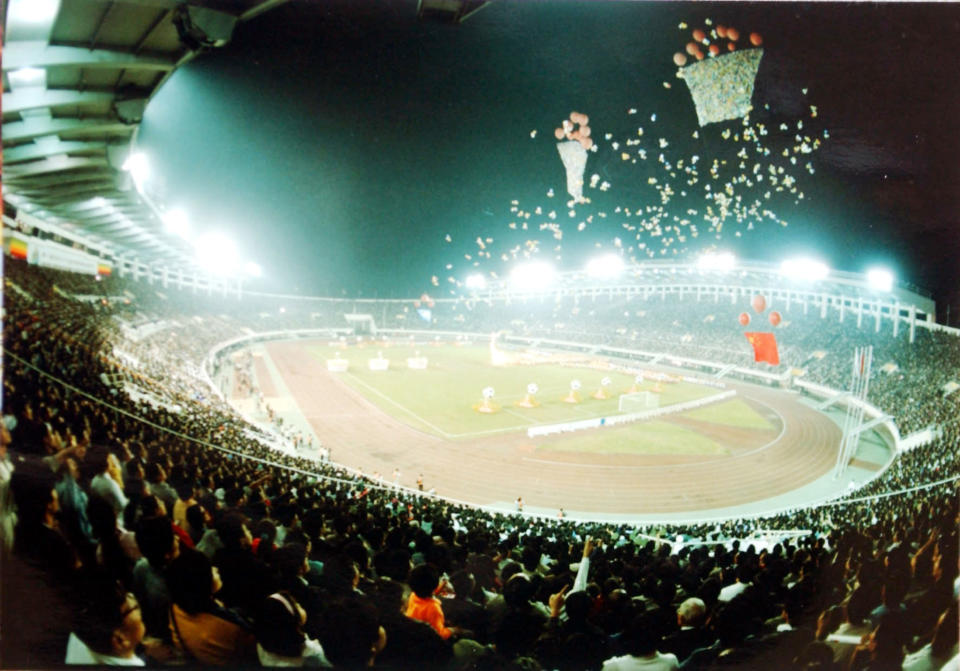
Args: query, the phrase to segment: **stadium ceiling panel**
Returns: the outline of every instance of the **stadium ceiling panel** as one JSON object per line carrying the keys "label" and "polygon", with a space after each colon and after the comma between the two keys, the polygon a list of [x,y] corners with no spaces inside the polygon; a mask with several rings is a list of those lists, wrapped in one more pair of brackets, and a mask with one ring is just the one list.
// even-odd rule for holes
{"label": "stadium ceiling panel", "polygon": [[236,23],[252,19],[289,0],[6,0],[4,18],[2,128],[4,201],[23,211],[70,230],[74,235],[107,245],[119,255],[184,270],[191,255],[184,240],[166,232],[155,207],[139,193],[123,166],[129,154],[130,144],[148,101],[169,76],[200,51],[228,43]]}

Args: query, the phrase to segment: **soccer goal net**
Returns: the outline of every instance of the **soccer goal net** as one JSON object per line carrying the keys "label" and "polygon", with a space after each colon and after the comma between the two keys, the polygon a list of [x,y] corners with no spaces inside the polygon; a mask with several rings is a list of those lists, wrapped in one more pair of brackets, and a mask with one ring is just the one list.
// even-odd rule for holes
{"label": "soccer goal net", "polygon": [[618,402],[618,411],[622,413],[640,412],[646,410],[659,407],[659,395],[648,391],[642,391],[620,395]]}

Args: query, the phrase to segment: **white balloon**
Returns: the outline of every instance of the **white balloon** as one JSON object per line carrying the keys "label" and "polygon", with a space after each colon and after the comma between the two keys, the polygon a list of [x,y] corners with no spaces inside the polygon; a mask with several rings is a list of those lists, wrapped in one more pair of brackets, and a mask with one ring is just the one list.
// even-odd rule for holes
{"label": "white balloon", "polygon": [[482,394],[485,399],[493,399],[495,391],[493,387],[488,386],[482,390]]}
{"label": "white balloon", "polygon": [[530,383],[527,387],[527,393],[532,395],[538,393],[539,389],[538,385],[535,383]]}

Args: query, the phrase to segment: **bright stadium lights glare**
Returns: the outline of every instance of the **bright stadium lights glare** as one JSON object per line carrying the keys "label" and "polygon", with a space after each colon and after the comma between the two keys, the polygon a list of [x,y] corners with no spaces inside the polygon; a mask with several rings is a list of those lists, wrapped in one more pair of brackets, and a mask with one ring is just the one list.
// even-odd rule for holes
{"label": "bright stadium lights glare", "polygon": [[195,257],[198,264],[209,273],[216,275],[222,275],[229,274],[237,268],[238,255],[235,243],[230,238],[223,234],[214,232],[202,235],[195,241]]}
{"label": "bright stadium lights glare", "polygon": [[142,190],[142,186],[149,176],[150,172],[149,165],[146,156],[142,153],[137,152],[132,154],[127,158],[122,167],[125,171],[129,172],[138,190]]}
{"label": "bright stadium lights glare", "polygon": [[736,264],[736,257],[730,252],[718,252],[710,251],[700,255],[697,260],[697,268],[704,271],[729,271],[735,268]]}
{"label": "bright stadium lights glare", "polygon": [[42,68],[24,67],[7,73],[11,89],[15,89],[29,87],[44,87],[46,84],[46,70]]}
{"label": "bright stadium lights glare", "polygon": [[252,261],[245,264],[244,269],[247,275],[251,277],[257,278],[262,277],[262,269],[260,265]]}
{"label": "bright stadium lights glare", "polygon": [[593,278],[606,280],[613,279],[620,276],[624,268],[624,263],[622,257],[614,253],[608,253],[589,261],[586,267],[586,271],[589,276]]}
{"label": "bright stadium lights glare", "polygon": [[485,277],[480,273],[470,275],[466,278],[465,283],[466,288],[472,290],[482,290],[486,288],[487,284]]}
{"label": "bright stadium lights glare", "polygon": [[9,18],[31,23],[41,23],[51,21],[55,18],[59,9],[60,0],[14,0],[11,4]]}
{"label": "bright stadium lights glare", "polygon": [[883,292],[888,292],[892,290],[894,282],[893,274],[888,270],[884,268],[872,268],[867,271],[867,278],[868,284],[872,289]]}
{"label": "bright stadium lights glare", "polygon": [[828,266],[821,261],[809,258],[795,258],[786,260],[781,263],[780,270],[781,274],[786,277],[793,280],[814,281],[822,280],[828,276],[830,271]]}
{"label": "bright stadium lights glare", "polygon": [[182,209],[174,208],[162,214],[162,220],[167,231],[171,233],[185,238],[189,230],[189,223],[187,215]]}
{"label": "bright stadium lights glare", "polygon": [[529,261],[517,265],[510,274],[510,281],[514,288],[521,290],[538,290],[547,288],[552,283],[555,272],[553,266],[546,262],[542,261]]}

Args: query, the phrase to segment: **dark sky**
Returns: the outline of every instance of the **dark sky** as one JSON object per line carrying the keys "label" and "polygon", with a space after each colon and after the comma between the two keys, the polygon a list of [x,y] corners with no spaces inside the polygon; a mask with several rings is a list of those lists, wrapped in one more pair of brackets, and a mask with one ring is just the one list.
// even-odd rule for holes
{"label": "dark sky", "polygon": [[[956,125],[960,108],[960,4],[541,2],[497,0],[457,27],[416,20],[416,2],[294,1],[239,27],[229,47],[203,55],[175,74],[149,105],[138,141],[157,164],[165,203],[188,210],[197,228],[230,228],[245,254],[261,263],[269,278],[263,288],[356,295],[405,296],[426,290],[442,296],[451,288],[446,276],[464,277],[471,271],[477,236],[494,238],[478,271],[505,273],[499,253],[537,237],[548,259],[555,256],[549,232],[510,230],[512,199],[524,209],[556,210],[564,231],[560,267],[577,268],[599,247],[613,250],[613,238],[659,250],[663,239],[634,238],[614,208],[662,206],[649,177],[670,182],[677,195],[662,209],[696,223],[702,235],[672,244],[683,256],[715,244],[749,258],[776,261],[791,253],[814,252],[839,269],[858,271],[882,262],[960,313],[960,134]],[[687,87],[670,59],[691,38],[677,24],[702,27],[707,19],[763,35],[765,52],[755,84],[752,119],[769,127],[770,159],[794,175],[805,199],[778,193],[762,204],[790,224],[727,222],[718,240],[701,219],[711,159],[727,160],[723,178],[737,174],[735,152],[745,145],[723,140],[723,130],[740,131],[740,120],[700,128]],[[610,191],[586,190],[593,202],[567,217],[564,174],[551,131],[573,109],[587,114],[600,150],[589,157],[587,172],[611,183]],[[668,181],[655,156],[662,150],[670,161],[698,154],[701,181],[687,189],[682,175]],[[793,132],[821,136],[829,131],[820,149],[791,166],[778,153],[793,144]],[[637,136],[643,126],[647,161],[624,162],[603,135],[620,141]],[[581,233],[576,224],[592,213],[594,217]],[[747,200],[763,191],[738,189]]]}

